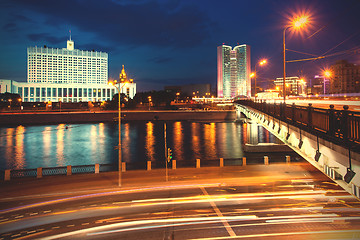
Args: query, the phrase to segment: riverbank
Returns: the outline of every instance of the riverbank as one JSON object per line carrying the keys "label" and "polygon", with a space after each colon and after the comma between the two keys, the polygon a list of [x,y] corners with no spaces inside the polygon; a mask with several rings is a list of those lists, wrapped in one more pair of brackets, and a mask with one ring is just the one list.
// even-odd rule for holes
{"label": "riverbank", "polygon": [[[118,117],[118,111],[99,111],[77,112],[37,112],[15,113],[0,113],[0,126],[18,125],[39,124],[80,123],[103,122],[111,122]],[[159,120],[173,120],[212,121],[234,121],[236,118],[235,110],[194,110],[190,111],[184,110],[171,110],[165,111],[122,111],[122,121],[134,121],[138,120],[142,121]]]}

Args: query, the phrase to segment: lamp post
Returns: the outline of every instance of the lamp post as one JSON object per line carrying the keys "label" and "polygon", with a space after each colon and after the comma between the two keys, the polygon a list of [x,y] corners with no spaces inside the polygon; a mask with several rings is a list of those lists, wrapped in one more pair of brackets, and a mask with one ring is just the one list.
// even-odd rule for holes
{"label": "lamp post", "polygon": [[11,107],[12,99],[8,99],[9,104],[9,108],[11,112]]}
{"label": "lamp post", "polygon": [[18,100],[20,104],[20,113],[22,110],[22,99],[20,97]]}
{"label": "lamp post", "polygon": [[286,78],[286,41],[285,43],[286,31],[287,29],[292,27],[296,29],[300,29],[301,28],[307,23],[308,23],[308,16],[301,16],[294,18],[289,26],[285,27],[283,31],[283,100],[285,105],[286,97],[286,88],[285,84]]}
{"label": "lamp post", "polygon": [[254,73],[251,74],[250,77],[254,77],[254,91],[255,103],[256,101],[257,88],[256,79],[257,75],[256,66],[258,65],[262,66],[266,64],[268,62],[266,61],[268,60],[264,59],[262,60],[256,64],[255,65]]}
{"label": "lamp post", "polygon": [[151,104],[152,100],[152,97],[150,96],[148,96],[149,110],[150,111]]}
{"label": "lamp post", "polygon": [[119,136],[118,143],[118,165],[119,163],[118,170],[118,186],[121,187],[122,183],[121,175],[122,173],[122,157],[121,140],[121,99],[120,97],[121,93],[121,89],[125,86],[127,82],[123,83],[123,84],[120,88],[116,86],[116,84],[111,83],[113,82],[109,82],[109,85],[114,86],[118,91],[118,132]]}

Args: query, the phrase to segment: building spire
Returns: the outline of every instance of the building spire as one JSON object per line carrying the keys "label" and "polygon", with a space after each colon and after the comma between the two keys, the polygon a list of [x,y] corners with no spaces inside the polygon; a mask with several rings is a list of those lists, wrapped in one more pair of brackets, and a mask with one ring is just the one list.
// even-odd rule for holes
{"label": "building spire", "polygon": [[124,65],[122,65],[122,69],[120,75],[119,76],[120,82],[126,82],[127,78],[124,67]]}
{"label": "building spire", "polygon": [[69,29],[69,32],[70,38],[67,42],[67,49],[71,51],[74,50],[74,43],[71,38],[71,29]]}

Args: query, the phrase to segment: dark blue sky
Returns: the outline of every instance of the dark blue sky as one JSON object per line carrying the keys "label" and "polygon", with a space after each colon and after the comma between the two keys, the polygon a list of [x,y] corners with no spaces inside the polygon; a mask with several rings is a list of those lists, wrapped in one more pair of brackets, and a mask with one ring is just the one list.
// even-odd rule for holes
{"label": "dark blue sky", "polygon": [[[138,91],[161,89],[166,85],[173,85],[197,83],[211,83],[215,88],[216,80],[216,48],[223,43],[234,46],[238,43],[251,45],[252,66],[263,57],[268,59],[269,64],[260,70],[258,82],[265,82],[273,78],[282,76],[282,32],[290,16],[302,12],[311,13],[311,25],[300,34],[287,31],[287,48],[317,55],[337,53],[341,51],[360,47],[360,0],[307,0],[299,1],[277,0],[169,0],[33,0],[0,0],[0,78],[26,82],[26,48],[30,46],[44,46],[59,48],[66,47],[70,28],[76,49],[104,51],[109,54],[109,78],[117,78],[123,63],[129,76],[133,78],[137,84]],[[321,60],[287,64],[287,76],[301,74],[308,78],[316,74],[321,73],[321,69],[329,66],[337,60],[344,59],[360,64],[360,54],[348,53]],[[310,56],[288,53],[288,59],[306,58]]]}

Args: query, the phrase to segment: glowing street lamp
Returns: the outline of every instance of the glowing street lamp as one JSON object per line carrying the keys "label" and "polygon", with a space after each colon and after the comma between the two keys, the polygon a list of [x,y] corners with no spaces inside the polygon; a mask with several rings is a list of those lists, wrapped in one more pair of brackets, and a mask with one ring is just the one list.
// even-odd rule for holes
{"label": "glowing street lamp", "polygon": [[148,96],[149,108],[149,112],[150,110],[151,103],[152,101],[152,97],[150,96]]}
{"label": "glowing street lamp", "polygon": [[120,94],[121,96],[121,90],[127,83],[128,82],[124,82],[122,86],[118,87],[112,82],[107,83],[111,86],[114,86],[118,91],[118,132],[119,136],[118,145],[118,165],[119,163],[118,169],[119,173],[118,174],[118,185],[120,188],[122,184],[121,180],[122,166],[122,159],[121,140],[121,99]]}
{"label": "glowing street lamp", "polygon": [[250,77],[253,77],[254,79],[254,88],[255,86],[254,92],[255,100],[256,102],[257,89],[256,78],[257,70],[256,72],[256,67],[257,65],[262,66],[266,64],[268,62],[266,61],[268,60],[264,59],[262,60],[256,64],[255,65],[255,72],[251,74],[250,73]]}
{"label": "glowing street lamp", "polygon": [[309,21],[309,18],[310,17],[302,15],[304,16],[299,16],[295,18],[291,21],[291,24],[284,28],[283,33],[283,75],[283,100],[285,105],[286,97],[286,91],[285,93],[286,88],[285,84],[286,74],[286,44],[285,40],[286,30],[290,28],[294,28],[295,30],[299,30],[303,28]]}
{"label": "glowing street lamp", "polygon": [[324,73],[323,73],[325,77],[330,78],[332,74],[331,71],[327,70],[325,70]]}
{"label": "glowing street lamp", "polygon": [[12,99],[8,99],[9,104],[9,108],[11,111],[11,107]]}
{"label": "glowing street lamp", "polygon": [[18,100],[20,104],[20,112],[22,109],[22,99],[20,97]]}

